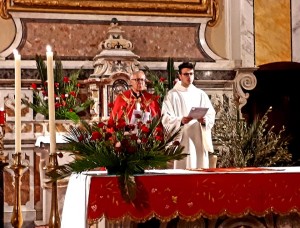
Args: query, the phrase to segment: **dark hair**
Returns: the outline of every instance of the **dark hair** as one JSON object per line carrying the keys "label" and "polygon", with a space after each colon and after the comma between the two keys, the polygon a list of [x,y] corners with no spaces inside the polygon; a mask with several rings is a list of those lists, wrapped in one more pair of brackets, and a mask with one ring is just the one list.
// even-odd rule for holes
{"label": "dark hair", "polygon": [[182,70],[183,68],[194,69],[194,65],[192,63],[188,62],[184,62],[182,63],[178,66],[179,72],[180,75],[182,72]]}

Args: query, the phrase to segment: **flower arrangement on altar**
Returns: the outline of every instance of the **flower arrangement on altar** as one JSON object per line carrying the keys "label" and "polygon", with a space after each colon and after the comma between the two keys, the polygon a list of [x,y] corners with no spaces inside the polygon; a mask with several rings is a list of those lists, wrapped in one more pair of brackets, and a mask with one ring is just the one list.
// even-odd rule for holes
{"label": "flower arrangement on altar", "polygon": [[[72,120],[77,123],[80,119],[79,113],[84,111],[90,107],[94,101],[88,98],[84,101],[83,101],[78,97],[80,89],[81,84],[77,81],[81,70],[75,71],[68,76],[65,75],[61,61],[57,60],[55,63],[54,75],[55,103],[55,118],[58,119]],[[22,103],[33,109],[34,113],[40,113],[47,119],[49,115],[48,110],[47,68],[41,56],[36,55],[36,63],[39,76],[41,80],[40,88],[36,83],[32,83],[31,88],[33,91],[33,102],[31,102],[27,99],[22,98]]]}
{"label": "flower arrangement on altar", "polygon": [[125,116],[114,120],[110,119],[106,122],[90,123],[83,121],[80,126],[71,126],[65,138],[68,143],[65,149],[71,152],[74,157],[73,161],[67,164],[58,167],[47,174],[54,180],[60,179],[69,176],[73,172],[79,173],[85,171],[105,168],[109,174],[113,174],[118,175],[121,193],[126,201],[131,201],[135,199],[136,191],[136,186],[134,174],[142,174],[145,169],[160,168],[166,168],[169,161],[182,159],[187,155],[182,153],[183,148],[176,139],[180,131],[168,130],[163,129],[160,122],[160,118],[156,118],[143,122],[143,114],[135,114],[136,124],[131,124]]}

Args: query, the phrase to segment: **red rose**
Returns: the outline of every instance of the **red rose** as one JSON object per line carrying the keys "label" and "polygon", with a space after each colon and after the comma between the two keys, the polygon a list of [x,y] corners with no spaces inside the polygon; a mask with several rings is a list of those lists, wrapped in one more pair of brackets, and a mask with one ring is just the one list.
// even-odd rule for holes
{"label": "red rose", "polygon": [[125,127],[126,131],[131,131],[135,129],[135,125],[131,124],[126,125],[126,129]]}
{"label": "red rose", "polygon": [[159,126],[155,128],[155,130],[157,133],[161,133],[163,130],[163,128]]}
{"label": "red rose", "polygon": [[109,119],[107,123],[107,126],[110,128],[114,126],[114,122],[113,119]]}
{"label": "red rose", "polygon": [[146,138],[142,138],[141,141],[143,143],[147,143],[148,139],[149,138],[144,137]]}
{"label": "red rose", "polygon": [[55,103],[55,108],[60,108],[62,105],[59,103]]}
{"label": "red rose", "polygon": [[144,133],[149,133],[150,131],[150,130],[147,126],[143,125],[141,128],[141,131]]}
{"label": "red rose", "polygon": [[101,138],[101,136],[100,132],[96,131],[94,132],[92,132],[91,140],[94,140],[95,141]]}
{"label": "red rose", "polygon": [[116,127],[118,128],[116,129],[120,129],[125,128],[126,124],[126,121],[123,119],[119,119]]}
{"label": "red rose", "polygon": [[68,77],[66,75],[63,79],[64,84],[65,83],[69,83],[70,81]]}
{"label": "red rose", "polygon": [[101,129],[105,126],[105,123],[101,122],[99,122],[97,126]]}
{"label": "red rose", "polygon": [[76,97],[76,92],[75,91],[71,91],[70,94],[71,96]]}
{"label": "red rose", "polygon": [[138,138],[136,134],[132,134],[131,136],[131,140],[136,141]]}
{"label": "red rose", "polygon": [[35,90],[37,89],[37,85],[34,83],[32,83],[31,86],[32,89]]}
{"label": "red rose", "polygon": [[158,135],[156,137],[155,135],[155,139],[158,141],[161,141],[162,142],[164,138],[162,136]]}

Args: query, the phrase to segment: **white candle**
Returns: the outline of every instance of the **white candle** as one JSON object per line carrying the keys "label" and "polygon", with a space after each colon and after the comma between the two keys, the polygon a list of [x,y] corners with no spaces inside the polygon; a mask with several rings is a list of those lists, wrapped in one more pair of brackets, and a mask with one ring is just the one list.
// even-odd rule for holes
{"label": "white candle", "polygon": [[15,153],[20,153],[21,151],[21,56],[16,49],[12,52],[14,53],[15,65]]}
{"label": "white candle", "polygon": [[140,102],[138,100],[136,103],[136,110],[139,111],[140,111]]}
{"label": "white candle", "polygon": [[52,53],[51,48],[48,44],[47,49],[46,55],[47,57],[47,76],[48,96],[48,102],[49,118],[49,122],[50,142],[50,154],[52,154],[56,152],[56,137],[55,118],[55,111],[54,84],[53,65],[53,51]]}

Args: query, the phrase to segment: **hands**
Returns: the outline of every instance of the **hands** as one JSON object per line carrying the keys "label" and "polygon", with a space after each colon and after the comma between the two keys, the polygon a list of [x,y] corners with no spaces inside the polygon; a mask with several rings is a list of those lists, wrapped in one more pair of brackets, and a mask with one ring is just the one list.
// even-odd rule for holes
{"label": "hands", "polygon": [[194,118],[190,117],[183,117],[181,120],[181,124],[183,125],[188,123]]}
{"label": "hands", "polygon": [[[183,117],[181,120],[181,124],[183,125],[188,123],[194,118],[190,117]],[[205,117],[201,118],[196,120],[202,125],[205,125],[206,124]]]}
{"label": "hands", "polygon": [[198,119],[198,121],[201,125],[205,125],[206,123],[205,117]]}

